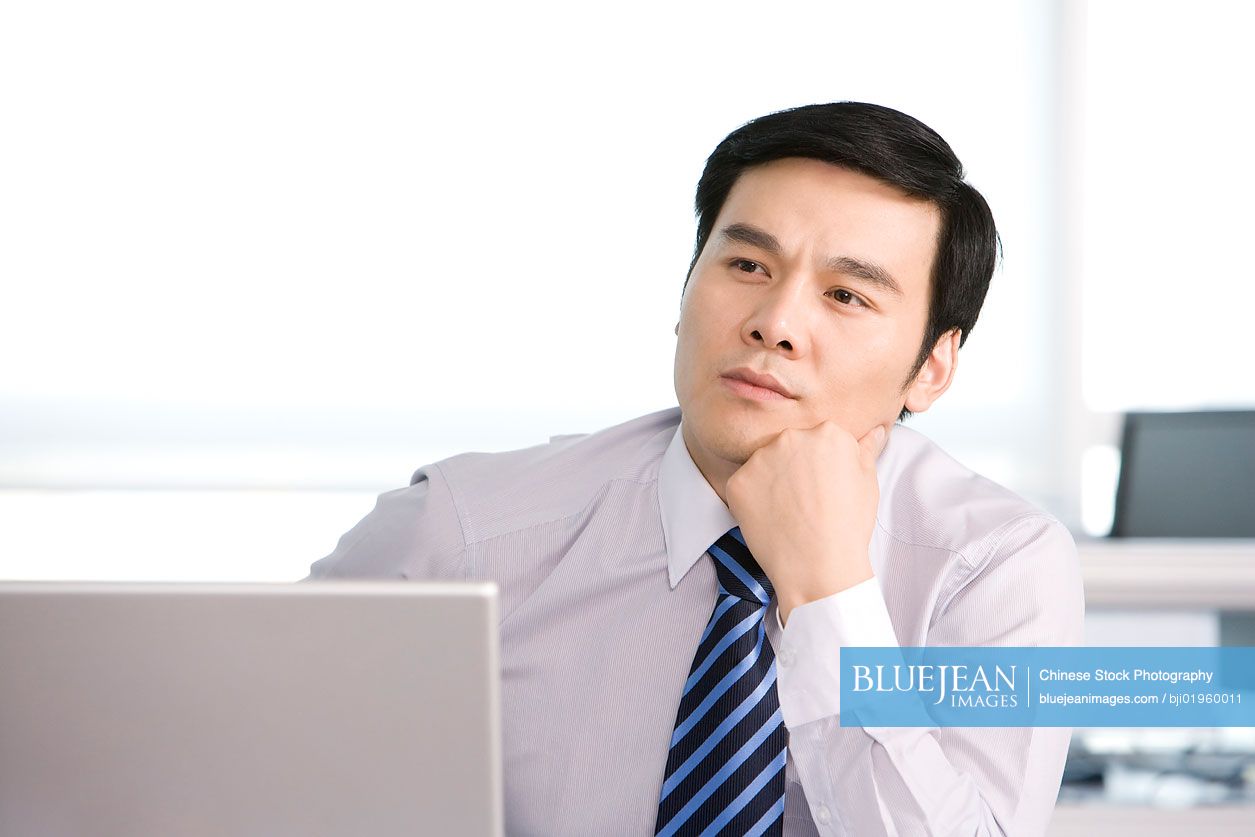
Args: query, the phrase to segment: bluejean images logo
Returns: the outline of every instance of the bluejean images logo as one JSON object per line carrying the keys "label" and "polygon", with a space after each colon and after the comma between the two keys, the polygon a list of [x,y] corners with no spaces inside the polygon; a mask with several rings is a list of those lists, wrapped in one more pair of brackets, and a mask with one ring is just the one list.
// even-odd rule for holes
{"label": "bluejean images logo", "polygon": [[886,727],[907,726],[1000,726],[1139,727],[1162,726],[1217,727],[1255,726],[1255,647],[937,647],[844,648],[840,649],[840,726]]}
{"label": "bluejean images logo", "polygon": [[854,680],[852,688],[854,692],[874,691],[880,693],[894,691],[915,692],[926,700],[935,695],[931,703],[935,706],[947,702],[950,707],[975,708],[1014,708],[1019,705],[1016,690],[1017,665],[1005,666],[928,664],[860,665],[852,665]]}

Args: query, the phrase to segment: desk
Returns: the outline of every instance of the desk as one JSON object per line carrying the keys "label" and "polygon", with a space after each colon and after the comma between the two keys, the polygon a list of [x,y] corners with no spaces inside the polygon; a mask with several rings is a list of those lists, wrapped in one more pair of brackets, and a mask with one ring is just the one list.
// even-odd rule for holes
{"label": "desk", "polygon": [[[1243,619],[1255,614],[1255,540],[1155,539],[1077,540],[1086,595],[1087,611],[1110,609],[1150,610],[1159,609],[1241,612]],[[1255,832],[1255,810],[1248,806],[1224,805],[1179,809],[1132,805],[1059,803],[1046,837],[1087,837],[1098,834],[1108,837],[1149,837],[1205,834],[1209,837],[1246,837]]]}
{"label": "desk", "polygon": [[1077,540],[1088,608],[1182,608],[1255,611],[1255,540],[1157,539]]}
{"label": "desk", "polygon": [[1111,805],[1062,805],[1057,806],[1047,833],[1047,837],[1149,837],[1248,837],[1255,831],[1255,814],[1248,806],[1224,806],[1175,809]]}

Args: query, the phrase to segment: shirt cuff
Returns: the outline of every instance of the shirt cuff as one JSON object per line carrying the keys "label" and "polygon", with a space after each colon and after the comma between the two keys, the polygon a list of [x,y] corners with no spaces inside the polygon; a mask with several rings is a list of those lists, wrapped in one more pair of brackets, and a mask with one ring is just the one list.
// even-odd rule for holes
{"label": "shirt cuff", "polygon": [[893,647],[898,643],[877,578],[873,577],[827,597],[793,608],[787,627],[782,625],[780,647],[776,652],[778,693],[784,723],[789,729],[826,717],[838,715],[840,710],[840,648],[844,646],[861,647]]}

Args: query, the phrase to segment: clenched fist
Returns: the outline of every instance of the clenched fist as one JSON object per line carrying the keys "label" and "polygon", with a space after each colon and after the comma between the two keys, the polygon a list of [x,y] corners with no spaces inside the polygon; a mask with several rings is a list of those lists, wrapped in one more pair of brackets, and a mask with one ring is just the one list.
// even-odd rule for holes
{"label": "clenched fist", "polygon": [[879,500],[876,461],[887,443],[889,426],[880,424],[859,439],[832,420],[808,429],[787,428],[757,450],[728,479],[725,490],[727,505],[740,526],[746,544],[774,586],[782,625],[793,607],[837,593],[873,576],[868,551]]}

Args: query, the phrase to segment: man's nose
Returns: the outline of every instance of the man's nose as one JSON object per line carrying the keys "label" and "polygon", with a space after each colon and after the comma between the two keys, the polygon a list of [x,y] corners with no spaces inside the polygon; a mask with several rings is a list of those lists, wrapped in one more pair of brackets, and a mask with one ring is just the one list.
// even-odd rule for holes
{"label": "man's nose", "polygon": [[781,349],[794,354],[804,353],[809,350],[809,312],[808,283],[800,281],[781,281],[765,291],[758,305],[745,324],[745,338],[752,344]]}

